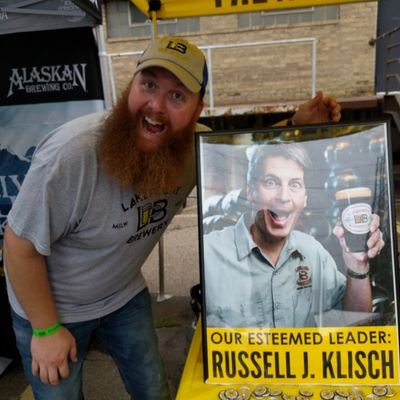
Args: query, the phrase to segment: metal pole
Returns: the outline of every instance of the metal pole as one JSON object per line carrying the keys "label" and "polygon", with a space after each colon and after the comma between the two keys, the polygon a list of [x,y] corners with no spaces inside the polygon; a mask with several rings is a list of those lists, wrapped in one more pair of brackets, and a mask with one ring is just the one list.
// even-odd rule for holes
{"label": "metal pole", "polygon": [[[115,84],[115,80],[112,78],[111,80],[110,78],[111,91],[112,105],[116,104],[117,100],[116,88]],[[108,55],[107,57],[108,65],[109,70],[112,77],[114,77],[114,74],[112,62],[112,57]]]}
{"label": "metal pole", "polygon": [[317,71],[317,60],[316,62],[317,54],[317,39],[313,39],[312,44],[312,78],[311,97],[314,97],[316,93],[316,89]]}
{"label": "metal pole", "polygon": [[155,11],[151,11],[150,14],[151,14],[152,24],[152,37],[153,39],[157,37],[158,35],[157,18],[157,13]]}
{"label": "metal pole", "polygon": [[[156,301],[161,302],[166,300],[172,297],[172,295],[166,294],[164,286],[165,281],[164,276],[164,248],[163,237],[162,235],[158,242],[159,256],[159,292]],[[151,11],[152,27],[152,37],[153,39],[158,36],[157,23],[157,14],[155,11]]]}
{"label": "metal pole", "polygon": [[107,67],[107,60],[106,62],[107,55],[105,49],[104,33],[103,30],[102,25],[96,25],[96,28],[95,28],[99,52],[100,67],[102,79],[102,83],[104,95],[105,107],[107,108],[111,108],[113,103],[109,85],[110,79],[110,72]]}
{"label": "metal pole", "polygon": [[164,282],[164,245],[163,236],[161,236],[158,243],[159,255],[159,292],[156,300],[157,302],[161,302],[166,300],[172,297],[172,295],[168,294],[165,293]]}
{"label": "metal pole", "polygon": [[213,82],[212,75],[213,77],[212,68],[212,57],[211,48],[207,48],[207,60],[208,76],[209,82],[208,80],[209,94],[210,108],[213,109],[214,107],[214,97],[213,86]]}

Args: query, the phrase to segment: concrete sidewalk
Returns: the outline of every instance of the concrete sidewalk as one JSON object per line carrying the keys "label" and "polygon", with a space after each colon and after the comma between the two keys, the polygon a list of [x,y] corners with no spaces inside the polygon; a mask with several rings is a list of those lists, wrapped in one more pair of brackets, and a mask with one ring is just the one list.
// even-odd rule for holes
{"label": "concrete sidewalk", "polygon": [[[190,288],[199,282],[198,234],[197,227],[197,204],[195,194],[189,197],[186,208],[172,221],[163,238],[163,251],[161,255],[163,259],[164,279],[160,282],[159,248],[155,248],[143,267],[143,271],[149,286],[153,299],[154,318],[157,329],[160,349],[166,368],[171,391],[174,399],[177,392],[188,349],[194,332],[192,326],[194,315],[190,305]],[[124,400],[129,398],[124,388],[117,370],[111,358],[100,349],[95,343],[88,355],[84,368],[84,384],[85,400]],[[33,400],[33,396],[19,364],[15,363],[0,378],[0,400]]]}

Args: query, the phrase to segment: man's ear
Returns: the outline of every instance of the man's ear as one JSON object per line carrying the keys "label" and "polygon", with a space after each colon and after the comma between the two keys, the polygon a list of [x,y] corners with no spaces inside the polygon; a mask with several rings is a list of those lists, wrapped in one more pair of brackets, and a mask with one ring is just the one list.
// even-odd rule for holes
{"label": "man's ear", "polygon": [[195,112],[195,116],[196,120],[199,119],[199,118],[204,107],[204,100],[202,99],[200,99],[196,109]]}
{"label": "man's ear", "polygon": [[248,185],[247,188],[247,200],[251,203],[255,202],[257,197],[257,193],[255,189],[252,185]]}

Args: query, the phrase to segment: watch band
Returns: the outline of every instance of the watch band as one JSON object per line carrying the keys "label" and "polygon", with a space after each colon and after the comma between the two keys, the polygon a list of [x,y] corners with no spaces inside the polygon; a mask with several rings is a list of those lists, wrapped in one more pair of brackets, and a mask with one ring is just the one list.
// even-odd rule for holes
{"label": "watch band", "polygon": [[347,275],[352,278],[357,279],[364,279],[368,277],[369,275],[369,267],[368,265],[368,270],[364,273],[360,273],[356,272],[353,270],[349,268],[347,268]]}

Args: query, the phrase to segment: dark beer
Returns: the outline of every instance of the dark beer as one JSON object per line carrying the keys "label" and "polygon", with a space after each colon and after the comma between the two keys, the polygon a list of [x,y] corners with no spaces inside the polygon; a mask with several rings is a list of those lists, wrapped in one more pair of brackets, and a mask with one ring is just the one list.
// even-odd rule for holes
{"label": "dark beer", "polygon": [[351,252],[363,252],[367,251],[367,242],[369,235],[371,219],[371,200],[372,196],[370,188],[365,187],[357,187],[338,191],[335,196],[340,212],[341,223],[344,229],[346,244]]}

